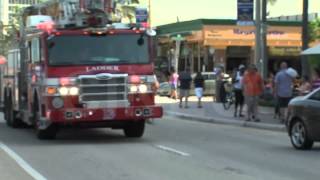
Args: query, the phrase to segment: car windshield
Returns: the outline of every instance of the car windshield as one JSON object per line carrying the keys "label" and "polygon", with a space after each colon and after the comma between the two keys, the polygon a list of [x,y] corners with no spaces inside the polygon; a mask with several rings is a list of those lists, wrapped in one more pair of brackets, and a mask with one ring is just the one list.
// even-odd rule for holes
{"label": "car windshield", "polygon": [[78,65],[111,64],[144,64],[149,62],[148,51],[148,44],[147,38],[137,34],[128,34],[126,35],[95,36],[86,36],[82,35],[74,36],[54,36],[48,38],[49,60],[49,65]]}

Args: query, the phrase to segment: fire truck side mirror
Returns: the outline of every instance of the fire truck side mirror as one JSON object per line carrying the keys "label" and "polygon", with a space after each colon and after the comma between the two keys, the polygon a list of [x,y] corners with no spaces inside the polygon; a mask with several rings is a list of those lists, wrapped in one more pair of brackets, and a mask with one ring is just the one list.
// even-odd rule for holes
{"label": "fire truck side mirror", "polygon": [[142,34],[137,41],[137,44],[140,46],[144,45],[144,39]]}

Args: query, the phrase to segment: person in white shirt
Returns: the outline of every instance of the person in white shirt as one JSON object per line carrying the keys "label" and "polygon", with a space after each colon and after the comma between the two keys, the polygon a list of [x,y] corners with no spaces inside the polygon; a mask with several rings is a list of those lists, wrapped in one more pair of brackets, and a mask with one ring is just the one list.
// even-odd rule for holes
{"label": "person in white shirt", "polygon": [[[235,100],[235,108],[234,117],[240,116],[238,117],[244,117],[244,115],[242,114],[244,102],[243,87],[242,79],[245,71],[245,66],[241,64],[233,79],[234,86]],[[238,110],[239,108],[239,112]]]}

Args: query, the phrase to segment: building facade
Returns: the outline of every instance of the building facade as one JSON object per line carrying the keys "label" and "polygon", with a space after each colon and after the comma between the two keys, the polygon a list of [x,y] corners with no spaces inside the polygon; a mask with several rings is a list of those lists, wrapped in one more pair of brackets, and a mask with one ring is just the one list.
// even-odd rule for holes
{"label": "building facade", "polygon": [[4,25],[8,25],[12,20],[13,16],[15,13],[15,9],[17,8],[21,8],[29,6],[35,4],[36,4],[41,1],[39,0],[0,0],[0,20]]}
{"label": "building facade", "polygon": [[[255,26],[238,26],[235,20],[199,19],[197,20],[182,22],[160,26],[158,28],[158,60],[157,64],[163,64],[164,60],[170,69],[171,66],[180,71],[184,70],[187,66],[191,67],[193,72],[200,71],[213,71],[214,67],[221,66],[227,71],[231,72],[241,64],[247,65],[251,63],[255,63],[254,57],[255,41]],[[300,55],[302,45],[301,36],[302,31],[301,22],[288,22],[268,21],[267,44],[268,68],[269,72],[276,72],[280,62],[285,61],[291,66],[299,70],[301,69],[300,64]]]}

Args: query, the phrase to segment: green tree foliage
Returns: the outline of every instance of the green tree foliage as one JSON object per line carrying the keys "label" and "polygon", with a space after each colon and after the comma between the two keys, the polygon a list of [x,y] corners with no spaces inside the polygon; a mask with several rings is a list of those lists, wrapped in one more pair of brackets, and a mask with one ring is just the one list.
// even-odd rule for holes
{"label": "green tree foliage", "polygon": [[14,12],[8,24],[5,25],[1,23],[0,26],[0,54],[7,55],[8,50],[13,47],[17,46],[19,29],[19,24],[21,16],[20,16],[22,8],[17,6],[15,6],[12,11]]}
{"label": "green tree foliage", "polygon": [[115,13],[113,19],[114,20],[116,21],[122,19],[126,20],[126,19],[131,23],[132,23],[135,15],[135,11],[138,4],[139,6],[140,2],[139,0],[118,0],[114,2],[116,3],[116,5],[115,9]]}
{"label": "green tree foliage", "polygon": [[272,6],[273,5],[278,1],[276,0],[268,0],[268,4],[269,2]]}
{"label": "green tree foliage", "polygon": [[310,41],[312,42],[318,40],[320,40],[320,18],[316,19],[315,21],[311,22],[309,26],[310,32]]}

